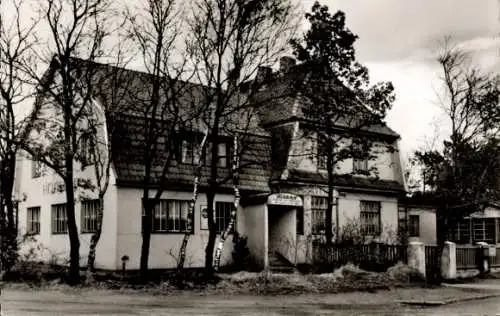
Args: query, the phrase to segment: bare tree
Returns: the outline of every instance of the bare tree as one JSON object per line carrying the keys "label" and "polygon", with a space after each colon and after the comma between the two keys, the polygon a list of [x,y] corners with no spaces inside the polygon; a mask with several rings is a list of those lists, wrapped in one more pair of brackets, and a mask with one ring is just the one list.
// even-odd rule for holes
{"label": "bare tree", "polygon": [[436,213],[437,219],[437,233],[438,253],[441,253],[450,230],[465,216],[477,211],[483,211],[489,201],[497,200],[500,196],[498,186],[498,178],[496,171],[500,167],[499,163],[500,109],[499,105],[500,87],[499,77],[483,71],[473,64],[471,56],[454,44],[451,38],[446,38],[441,44],[438,59],[442,72],[441,80],[443,87],[443,93],[440,98],[440,104],[451,127],[451,137],[443,142],[443,150],[432,150],[417,152],[416,156],[420,163],[426,168],[428,175],[425,180],[438,204]]}
{"label": "bare tree", "polygon": [[[207,198],[209,237],[205,253],[205,267],[208,274],[213,272],[213,260],[216,237],[216,225],[214,219],[214,199],[221,182],[219,178],[219,152],[220,132],[234,114],[253,105],[252,101],[253,93],[259,88],[249,89],[242,94],[242,84],[250,82],[260,66],[272,65],[285,50],[289,39],[295,28],[292,4],[288,1],[238,1],[216,0],[195,0],[193,4],[192,13],[189,19],[189,35],[186,40],[192,66],[196,65],[196,80],[204,86],[202,100],[204,107],[214,111],[212,118],[205,118],[204,122],[209,128],[209,138],[212,144],[207,154],[210,159]],[[226,133],[231,137],[231,130]]]}
{"label": "bare tree", "polygon": [[[190,76],[186,66],[185,54],[178,40],[182,32],[180,4],[173,0],[163,0],[157,1],[149,0],[144,3],[133,8],[128,8],[127,13],[129,24],[129,34],[135,43],[148,75],[144,77],[141,93],[137,93],[135,101],[139,106],[135,112],[142,122],[140,133],[143,140],[141,147],[141,156],[145,171],[142,175],[143,203],[144,214],[142,224],[142,241],[140,266],[141,276],[145,278],[147,274],[154,207],[159,204],[162,193],[167,188],[168,172],[174,163],[177,153],[179,134],[187,125],[191,125],[199,112],[196,97],[197,86],[188,82]],[[188,215],[188,228],[192,227],[191,219]],[[152,197],[153,188],[156,189]]]}
{"label": "bare tree", "polygon": [[[105,0],[46,0],[40,2],[39,11],[42,23],[49,30],[48,46],[35,48],[40,61],[50,65],[44,76],[39,76],[37,69],[24,68],[39,87],[38,95],[31,118],[35,118],[37,123],[28,143],[23,147],[34,159],[46,165],[62,178],[65,187],[67,226],[70,243],[70,262],[68,283],[75,284],[80,283],[79,270],[79,254],[80,244],[75,216],[75,162],[87,154],[81,152],[82,142],[86,142],[85,131],[89,125],[88,118],[91,117],[94,92],[93,82],[97,68],[91,63],[104,55],[104,39],[110,34],[106,27],[110,25],[112,20],[107,14],[111,3]],[[85,62],[75,57],[85,58]]]}
{"label": "bare tree", "polygon": [[128,42],[122,39],[117,45],[115,61],[114,65],[94,65],[100,68],[95,78],[94,82],[96,95],[101,96],[99,99],[100,104],[94,103],[91,109],[92,113],[87,118],[88,127],[87,134],[89,137],[88,144],[90,156],[86,163],[92,164],[95,178],[93,182],[97,193],[99,203],[97,211],[95,231],[90,240],[87,264],[87,280],[91,282],[95,267],[96,249],[102,233],[102,225],[105,207],[104,199],[110,183],[111,169],[116,150],[115,146],[120,146],[116,138],[121,138],[120,131],[116,124],[112,123],[118,112],[131,110],[130,105],[126,104],[127,94],[130,90],[130,71],[124,68],[130,60],[130,57],[126,57]]}
{"label": "bare tree", "polygon": [[[33,32],[37,24],[35,20],[23,26],[23,17],[22,10],[27,10],[22,0],[14,0],[4,4],[4,10],[0,14],[0,133],[2,134],[0,144],[0,193],[1,197],[0,204],[0,268],[10,269],[17,255],[17,247],[16,243],[17,231],[15,216],[15,203],[13,193],[16,164],[16,157],[20,143],[25,140],[27,124],[21,118],[21,106],[32,97],[32,86],[26,83],[26,76],[21,70],[21,65],[32,65],[33,60],[30,53],[32,48],[36,43]],[[7,19],[5,12],[9,12],[9,18]]]}

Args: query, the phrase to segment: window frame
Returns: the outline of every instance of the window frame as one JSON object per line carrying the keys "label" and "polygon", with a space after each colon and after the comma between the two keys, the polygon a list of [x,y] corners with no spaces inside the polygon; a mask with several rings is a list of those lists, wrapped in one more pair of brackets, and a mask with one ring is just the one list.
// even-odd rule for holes
{"label": "window frame", "polygon": [[[80,229],[82,234],[87,233],[96,233],[97,231],[98,219],[98,210],[100,207],[100,203],[99,199],[86,199],[88,200],[83,200],[80,204],[80,212],[81,224]],[[89,204],[92,203],[92,209],[90,209],[91,213],[88,217],[85,212],[90,210],[86,208],[85,209],[84,204],[85,206]],[[94,229],[89,229],[86,224],[90,223],[95,221],[94,225]]]}
{"label": "window frame", "polygon": [[[25,210],[27,210],[27,220],[26,231],[26,235],[32,236],[36,235],[40,235],[41,229],[41,207],[39,206],[35,206],[33,207],[29,207]],[[33,224],[35,224],[36,229],[33,229]],[[32,215],[37,214],[37,217]],[[33,214],[33,211],[37,211],[35,212]]]}
{"label": "window frame", "polygon": [[[483,242],[487,242],[489,245],[495,242],[495,233],[496,228],[494,218],[472,218],[472,243]],[[489,234],[493,228],[492,234],[493,232],[492,238],[486,238]],[[482,236],[477,236],[481,238],[475,237],[477,232],[480,232]]]}
{"label": "window frame", "polygon": [[[229,223],[230,219],[231,213],[234,207],[234,203],[232,202],[218,201],[215,202],[214,213],[214,220],[216,228],[216,232],[217,234],[221,234],[226,228]],[[234,224],[230,232],[230,233],[234,233],[236,231],[237,215],[236,213]],[[218,206],[224,206],[224,208],[223,212],[226,213],[223,215],[228,215],[226,219],[226,216],[219,216],[219,214],[220,210]],[[221,230],[221,226],[220,219],[223,219],[223,224]]]}
{"label": "window frame", "polygon": [[[361,232],[363,236],[379,236],[382,232],[381,214],[382,206],[380,201],[361,200],[359,204],[360,214],[360,218]],[[373,211],[368,208],[362,206],[365,205],[369,205],[369,204],[377,206],[377,211]],[[370,217],[374,217],[372,218],[379,217],[376,219],[370,219],[375,223],[370,223],[369,221],[365,221]],[[376,228],[373,231],[368,229],[366,229],[372,225]],[[376,216],[372,215],[375,214]]]}
{"label": "window frame", "polygon": [[[328,197],[320,196],[311,196],[311,234],[317,236],[326,236],[326,213],[328,210]],[[318,230],[317,231],[316,226],[322,226],[322,229]],[[321,203],[314,203],[313,200],[322,201]],[[321,223],[320,225],[317,223]]]}
{"label": "window frame", "polygon": [[79,150],[80,162],[82,165],[84,167],[92,165],[96,162],[95,151],[96,147],[96,143],[93,135],[89,133],[85,133],[80,136],[80,146]]}
{"label": "window frame", "polygon": [[408,231],[409,237],[420,237],[420,215],[410,214],[408,216]]}
{"label": "window frame", "polygon": [[358,173],[367,173],[369,170],[369,159],[367,158],[363,159],[353,158],[353,172]]}
{"label": "window frame", "polygon": [[[187,226],[187,216],[189,212],[189,206],[191,202],[190,200],[172,199],[160,199],[155,205],[153,210],[152,219],[151,234],[185,234],[186,230],[182,230],[182,223],[183,217],[182,204],[185,204],[185,212],[186,216],[185,221]],[[179,203],[178,213],[178,217],[172,217],[174,221],[178,219],[179,223],[179,229],[173,229],[169,228],[170,214],[170,203]],[[194,223],[195,214],[195,210],[193,210],[191,221],[191,230],[188,234],[192,235],[194,234],[195,222]],[[156,229],[155,222],[156,220],[162,227],[162,221],[166,229]],[[145,213],[144,202],[142,205],[142,222],[144,222]],[[157,217],[157,212],[159,214]],[[141,229],[142,231],[142,224]]]}
{"label": "window frame", "polygon": [[[206,148],[201,152],[197,160],[195,160],[195,155],[199,154],[199,147],[201,144],[203,137],[200,133],[192,132],[184,132],[183,135],[179,135],[179,151],[178,149],[179,156],[179,160],[178,158],[179,163],[189,165],[198,165],[200,160],[204,166],[206,162],[205,156]],[[190,149],[190,153],[189,157],[186,157],[189,152]]]}
{"label": "window frame", "polygon": [[316,148],[317,148],[316,154],[317,162],[317,166],[318,170],[327,170],[327,160],[328,158],[324,148],[325,147],[323,143],[318,140],[317,139],[317,144]]}
{"label": "window frame", "polygon": [[[53,235],[66,234],[68,233],[68,222],[67,211],[67,207],[66,203],[59,203],[57,204],[52,204],[51,207],[51,232]],[[59,213],[56,217],[54,213],[60,211],[59,207],[61,207],[64,212],[64,216],[61,218]],[[56,230],[58,223],[66,227],[64,230]],[[62,218],[62,223],[61,221]]]}
{"label": "window frame", "polygon": [[39,160],[32,158],[31,161],[31,177],[32,179],[39,178],[43,176],[43,163]]}

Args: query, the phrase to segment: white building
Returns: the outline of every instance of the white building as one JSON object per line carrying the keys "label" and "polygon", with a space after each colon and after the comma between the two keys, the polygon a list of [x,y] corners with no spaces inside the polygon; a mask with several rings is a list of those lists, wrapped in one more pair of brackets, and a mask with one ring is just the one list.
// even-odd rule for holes
{"label": "white building", "polygon": [[[241,158],[240,185],[242,201],[237,213],[236,231],[248,237],[248,246],[254,260],[262,267],[268,267],[270,256],[277,252],[293,264],[311,261],[310,242],[312,237],[324,234],[326,207],[326,176],[317,156],[296,154],[317,147],[312,140],[301,136],[305,126],[297,110],[300,105],[293,97],[282,101],[285,106],[267,105],[260,110],[253,130],[248,132],[248,148]],[[140,141],[135,136],[141,127],[140,120],[132,113],[122,109],[113,119],[114,127],[119,128],[120,140],[109,135],[109,143],[115,148],[110,183],[105,198],[102,236],[97,248],[96,268],[113,270],[121,268],[121,256],[128,255],[127,269],[139,269],[141,242],[142,191],[141,186],[144,170],[139,153]],[[333,211],[333,228],[341,228],[350,221],[357,221],[371,237],[385,240],[391,231],[397,231],[398,219],[398,197],[405,189],[398,148],[399,135],[385,126],[368,131],[379,138],[379,143],[392,146],[396,151],[381,152],[375,160],[359,162],[348,159],[338,165],[335,186],[338,202]],[[17,177],[19,184],[19,194],[27,197],[19,206],[19,233],[32,235],[36,242],[22,245],[24,254],[31,245],[38,244],[47,250],[38,253],[39,259],[48,260],[58,258],[59,264],[69,256],[69,243],[66,224],[64,186],[59,176],[45,168],[45,172],[40,172],[40,164],[23,155]],[[168,176],[168,188],[163,192],[161,205],[154,215],[149,264],[149,268],[172,268],[176,266],[176,256],[182,240],[187,206],[192,194],[193,162],[197,160],[189,141],[196,138],[184,137],[179,143],[179,153]],[[186,267],[200,267],[204,265],[205,248],[208,238],[207,224],[203,216],[206,200],[203,190],[207,183],[208,165],[202,171],[201,192],[195,206],[193,232],[188,245]],[[85,265],[90,236],[95,226],[95,192],[79,192],[76,215],[81,244],[81,264]],[[226,182],[216,196],[216,225],[220,231],[227,223],[233,198],[231,182]],[[350,175],[355,165],[367,168],[376,167],[378,177]],[[232,238],[227,238],[222,257],[222,265],[231,263]],[[77,167],[76,178],[93,179],[93,166]],[[138,87],[147,75],[129,70],[122,70]],[[229,164],[226,155],[220,169],[221,177],[229,175]],[[230,139],[221,142],[223,156],[231,150]],[[262,93],[276,91],[284,81],[278,81]],[[104,106],[106,96],[98,95],[94,97],[97,104]],[[97,64],[105,72],[109,67]],[[121,102],[132,102],[130,97]]]}

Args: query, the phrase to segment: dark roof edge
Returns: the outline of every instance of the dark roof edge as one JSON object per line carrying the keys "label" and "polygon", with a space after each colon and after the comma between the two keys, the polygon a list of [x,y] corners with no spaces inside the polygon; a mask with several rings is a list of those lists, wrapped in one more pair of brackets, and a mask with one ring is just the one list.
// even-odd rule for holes
{"label": "dark roof edge", "polygon": [[[339,189],[339,191],[354,192],[364,192],[383,193],[387,193],[393,195],[398,195],[405,192],[403,185],[401,185],[401,189],[381,189],[366,187],[356,186],[350,186],[334,185],[334,188]],[[273,180],[270,185],[297,185],[306,186],[315,185],[326,186],[326,184],[319,183],[314,181],[306,182],[308,181],[284,180]]]}
{"label": "dark roof edge", "polygon": [[[142,189],[143,185],[142,181],[122,180],[117,179],[115,186],[117,187],[124,188]],[[194,185],[179,182],[174,185],[170,187],[163,188],[164,191],[192,191]],[[244,194],[252,194],[269,193],[269,191],[250,189],[240,188],[240,192]],[[234,193],[233,188],[226,185],[222,185],[218,187],[217,193]],[[202,184],[198,186],[200,193],[204,193],[208,190],[208,185]],[[157,184],[153,183],[148,186],[154,190],[158,189],[160,186]]]}

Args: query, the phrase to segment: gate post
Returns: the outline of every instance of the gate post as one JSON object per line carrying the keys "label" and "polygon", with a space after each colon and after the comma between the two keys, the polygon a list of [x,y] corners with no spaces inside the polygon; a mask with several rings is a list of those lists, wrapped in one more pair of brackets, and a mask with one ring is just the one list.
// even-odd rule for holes
{"label": "gate post", "polygon": [[425,278],[426,272],[425,247],[422,242],[413,241],[408,244],[408,266],[414,268],[420,273],[423,278]]}
{"label": "gate post", "polygon": [[452,242],[446,241],[444,246],[442,255],[441,260],[441,276],[446,280],[451,280],[456,278],[457,271],[456,258],[456,245]]}

